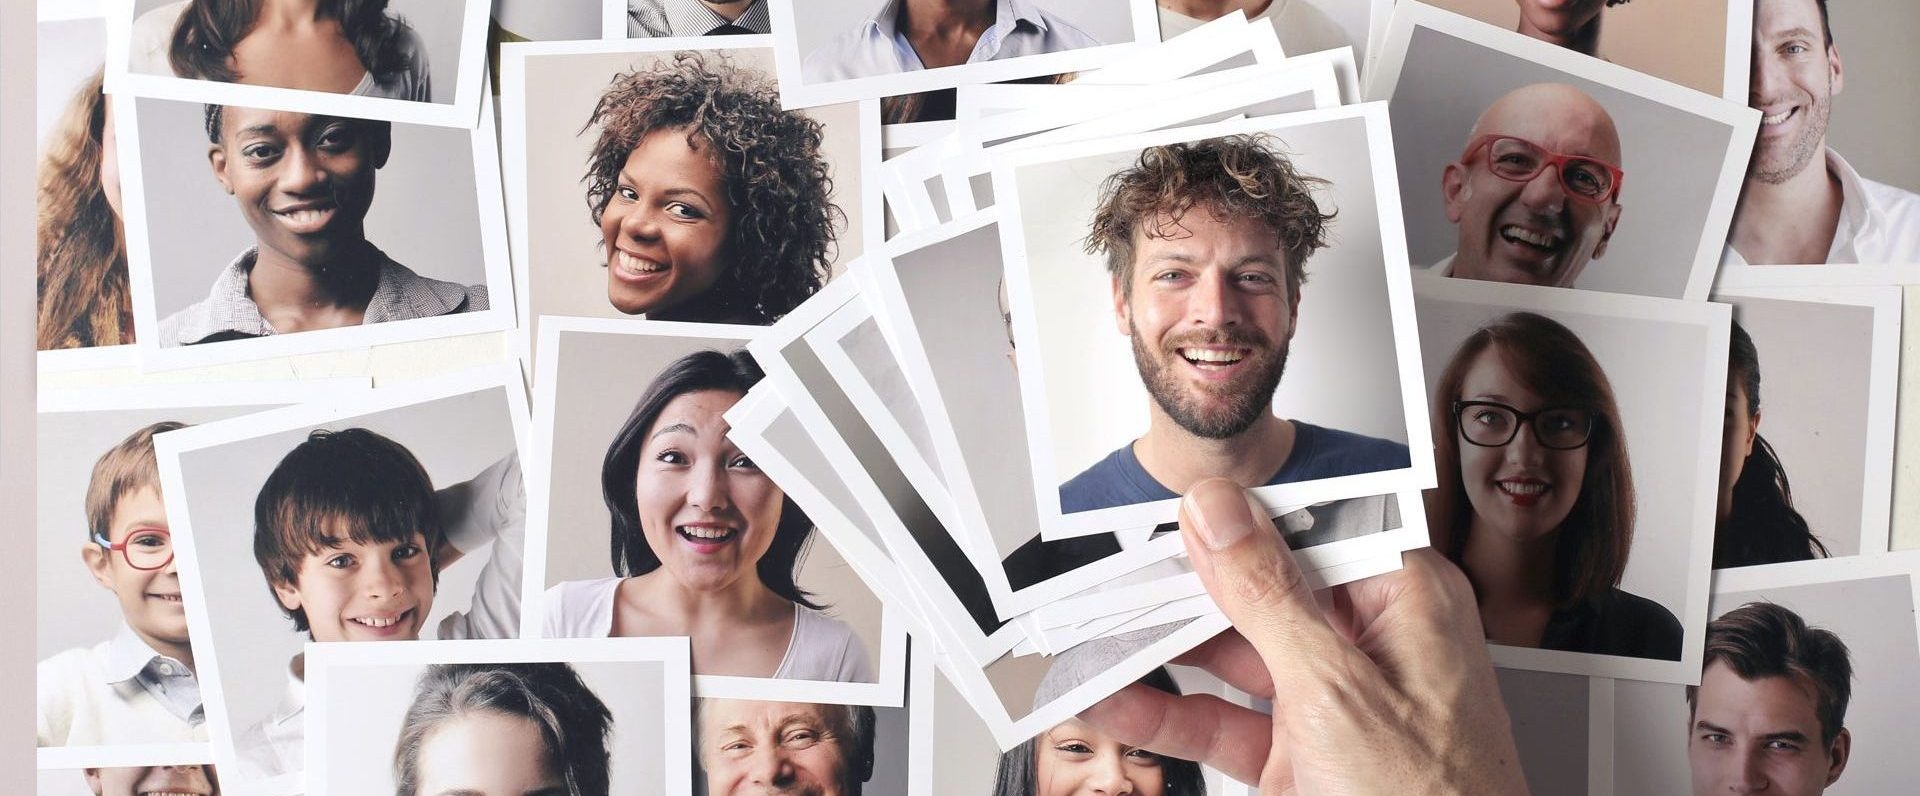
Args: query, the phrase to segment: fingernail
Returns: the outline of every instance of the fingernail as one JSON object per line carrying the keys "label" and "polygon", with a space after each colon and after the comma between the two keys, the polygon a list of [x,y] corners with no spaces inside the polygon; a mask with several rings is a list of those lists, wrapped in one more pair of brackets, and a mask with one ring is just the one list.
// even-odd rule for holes
{"label": "fingernail", "polygon": [[1202,541],[1212,550],[1218,551],[1230,546],[1246,536],[1256,527],[1255,513],[1264,515],[1264,511],[1245,490],[1225,480],[1211,480],[1196,486],[1185,498],[1189,514]]}

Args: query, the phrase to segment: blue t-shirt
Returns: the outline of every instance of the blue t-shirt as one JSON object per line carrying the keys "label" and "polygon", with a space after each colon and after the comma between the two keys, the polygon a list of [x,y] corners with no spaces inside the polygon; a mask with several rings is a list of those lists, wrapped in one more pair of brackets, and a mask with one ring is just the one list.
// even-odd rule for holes
{"label": "blue t-shirt", "polygon": [[[1294,420],[1295,442],[1289,457],[1265,485],[1274,485],[1410,467],[1409,449],[1403,444]],[[1059,487],[1062,513],[1069,513],[1178,498],[1177,494],[1154,479],[1140,464],[1129,442]]]}

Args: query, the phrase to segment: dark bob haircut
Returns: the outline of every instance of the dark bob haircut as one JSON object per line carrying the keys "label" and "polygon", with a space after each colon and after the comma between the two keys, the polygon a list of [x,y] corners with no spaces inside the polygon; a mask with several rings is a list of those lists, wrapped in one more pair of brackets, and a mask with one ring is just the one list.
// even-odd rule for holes
{"label": "dark bob haircut", "polygon": [[[241,77],[231,65],[234,47],[254,29],[264,0],[191,0],[175,27],[167,55],[175,73],[185,77],[236,83]],[[318,15],[338,22],[343,37],[352,45],[363,68],[379,83],[390,82],[390,77],[413,67],[404,43],[409,29],[405,20],[386,14],[388,0],[322,0],[318,5]]]}
{"label": "dark bob haircut", "polygon": [[720,170],[733,216],[722,247],[728,263],[711,290],[699,297],[699,311],[693,315],[678,307],[673,319],[772,323],[820,289],[827,277],[837,228],[845,223],[845,215],[831,201],[833,186],[829,168],[821,153],[823,125],[800,112],[782,110],[778,89],[771,80],[718,58],[716,64],[699,52],[679,52],[669,60],[614,76],[583,129],[600,128],[587,164],[585,197],[596,225],[618,188],[620,173],[631,153],[649,133],[664,130],[683,132],[688,145],[712,158]]}
{"label": "dark bob haircut", "polygon": [[[416,457],[404,446],[364,427],[336,431],[317,429],[283,458],[266,479],[254,504],[253,555],[270,586],[296,585],[302,559],[350,540],[357,543],[409,542],[417,532],[423,537],[424,554],[431,556],[443,538],[444,530],[429,476]],[[281,608],[301,633],[310,629],[304,610]]]}
{"label": "dark bob haircut", "polygon": [[416,682],[413,700],[405,715],[394,753],[395,796],[416,796],[423,779],[419,755],[428,738],[445,723],[479,711],[526,719],[539,726],[547,765],[562,775],[568,796],[606,796],[610,791],[610,755],[608,744],[614,718],[602,700],[594,694],[571,667],[564,663],[431,664]]}
{"label": "dark bob haircut", "polygon": [[[668,403],[685,394],[715,390],[743,395],[765,375],[750,354],[743,349],[727,354],[712,350],[695,352],[670,363],[646,389],[608,447],[602,466],[602,494],[611,517],[611,563],[616,574],[623,577],[642,575],[658,568],[662,564],[646,541],[639,517],[635,489],[641,452],[649,432]],[[813,524],[790,496],[783,496],[780,517],[771,546],[756,564],[760,581],[777,595],[807,608],[820,609],[796,583],[793,577],[812,535]]]}
{"label": "dark bob haircut", "polygon": [[[993,796],[1038,796],[1040,784],[1037,773],[1037,757],[1040,741],[1036,735],[1003,754],[996,774]],[[1205,796],[1206,788],[1201,766],[1197,762],[1161,756],[1160,761],[1165,787],[1164,796]],[[1181,691],[1165,667],[1158,667],[1137,682],[1170,694],[1180,695]]]}

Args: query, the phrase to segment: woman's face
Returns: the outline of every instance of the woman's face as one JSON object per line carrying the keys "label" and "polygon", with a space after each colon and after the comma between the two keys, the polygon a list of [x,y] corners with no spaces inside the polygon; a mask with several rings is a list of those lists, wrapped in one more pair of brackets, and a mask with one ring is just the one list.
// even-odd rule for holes
{"label": "woman's face", "polygon": [[726,437],[730,425],[722,417],[742,396],[726,391],[698,391],[673,398],[645,432],[635,486],[638,515],[648,546],[681,586],[698,592],[723,589],[745,578],[757,578],[755,566],[770,547],[781,515],[784,492]]}
{"label": "woman's face", "polygon": [[1569,37],[1596,19],[1605,6],[1605,0],[1517,0],[1521,15],[1523,26],[1557,37]]}
{"label": "woman's face", "polygon": [[541,730],[530,718],[480,709],[451,718],[426,734],[417,751],[419,779],[416,794],[460,794],[464,796],[563,796],[568,792],[564,776],[550,758]]}
{"label": "woman's face", "polygon": [[661,129],[646,134],[628,156],[600,220],[607,260],[609,301],[623,314],[657,314],[700,296],[717,282],[726,265],[725,241],[732,221],[723,172],[704,144],[690,147],[686,129]]}
{"label": "woman's face", "polygon": [[1716,516],[1716,522],[1725,522],[1731,515],[1733,486],[1739,480],[1747,460],[1753,449],[1760,416],[1750,410],[1748,397],[1742,374],[1730,371],[1728,375],[1725,411],[1723,422],[1723,445],[1720,464],[1720,476]]}
{"label": "woman's face", "polygon": [[112,102],[103,100],[104,118],[101,136],[101,148],[99,178],[100,185],[106,200],[116,217],[123,216],[122,209],[117,147],[117,137],[113,124]]}
{"label": "woman's face", "polygon": [[[1531,423],[1522,423],[1510,442],[1499,447],[1485,447],[1468,442],[1457,428],[1454,433],[1460,456],[1461,481],[1476,517],[1484,526],[1518,540],[1538,539],[1555,531],[1568,516],[1580,493],[1588,461],[1588,446],[1565,450],[1550,449],[1540,444]],[[1496,346],[1487,348],[1469,368],[1461,388],[1460,400],[1499,402],[1522,412],[1536,412],[1546,407],[1545,400],[1510,372]],[[1469,407],[1459,422],[1474,422],[1475,409]]]}
{"label": "woman's face", "polygon": [[1166,788],[1165,773],[1159,756],[1145,750],[1125,746],[1076,719],[1069,719],[1036,738],[1036,796],[1163,796]]}

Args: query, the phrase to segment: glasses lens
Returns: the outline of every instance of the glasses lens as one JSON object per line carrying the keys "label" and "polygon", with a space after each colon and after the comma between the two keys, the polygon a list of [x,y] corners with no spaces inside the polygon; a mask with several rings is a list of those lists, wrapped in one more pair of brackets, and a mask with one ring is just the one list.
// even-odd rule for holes
{"label": "glasses lens", "polygon": [[1602,200],[1612,191],[1612,172],[1604,165],[1596,161],[1575,158],[1567,160],[1562,172],[1562,181],[1567,191],[1577,196],[1592,200]]}
{"label": "glasses lens", "polygon": [[130,535],[126,541],[125,552],[129,564],[139,569],[157,569],[165,566],[172,558],[169,534],[162,531],[154,530],[139,530]]}
{"label": "glasses lens", "polygon": [[1546,153],[1528,142],[1513,138],[1501,138],[1493,141],[1489,150],[1489,166],[1492,171],[1505,178],[1519,180],[1529,179],[1538,174],[1546,157]]}
{"label": "glasses lens", "polygon": [[1460,410],[1459,423],[1462,435],[1471,443],[1482,446],[1502,446],[1512,439],[1517,420],[1512,410],[1500,406],[1488,405],[1467,405]]}
{"label": "glasses lens", "polygon": [[1535,432],[1543,446],[1558,449],[1568,449],[1580,447],[1586,443],[1592,428],[1592,416],[1590,412],[1576,409],[1551,409],[1543,412],[1534,419]]}

